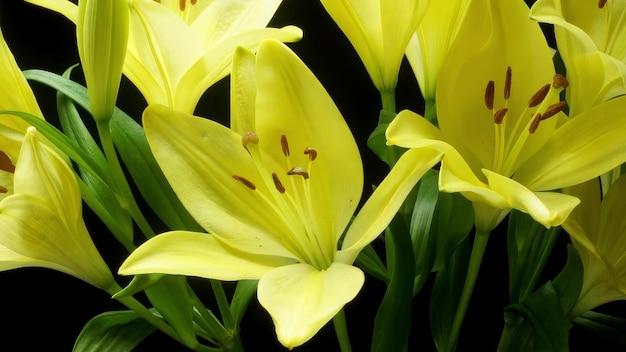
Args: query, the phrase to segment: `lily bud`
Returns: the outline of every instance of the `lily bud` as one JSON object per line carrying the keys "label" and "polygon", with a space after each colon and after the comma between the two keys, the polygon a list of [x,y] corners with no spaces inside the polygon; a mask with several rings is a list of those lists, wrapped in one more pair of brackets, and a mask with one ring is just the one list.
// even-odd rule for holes
{"label": "lily bud", "polygon": [[82,64],[91,104],[91,112],[96,121],[108,120],[112,114],[116,101],[126,53],[129,31],[129,9],[127,0],[80,0],[78,6],[77,31],[77,43],[80,59]]}

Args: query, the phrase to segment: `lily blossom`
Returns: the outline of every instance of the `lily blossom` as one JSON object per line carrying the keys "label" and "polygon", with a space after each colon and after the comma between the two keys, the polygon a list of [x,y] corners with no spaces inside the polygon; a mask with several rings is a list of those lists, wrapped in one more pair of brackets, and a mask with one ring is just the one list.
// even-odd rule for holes
{"label": "lily blossom", "polygon": [[626,2],[613,0],[599,1],[553,0],[538,0],[531,9],[531,18],[541,22],[553,24],[559,52],[567,69],[567,77],[571,85],[567,92],[567,100],[570,107],[570,116],[574,117],[585,110],[617,96],[624,95],[626,91]]}
{"label": "lily blossom", "polygon": [[599,180],[595,179],[582,184],[565,189],[564,191],[581,199],[581,205],[577,207],[563,224],[563,228],[567,231],[583,263],[583,280],[581,292],[577,302],[569,316],[575,317],[603,304],[613,301],[626,299],[626,219],[623,215],[626,211],[626,177],[621,177],[611,186],[603,198]]}
{"label": "lily blossom", "polygon": [[[265,28],[283,0],[200,0],[190,1],[168,0],[130,0],[129,4],[130,18],[130,30],[123,72],[142,93],[148,104],[162,104],[183,112],[192,113],[203,93],[212,85],[230,73],[230,68],[235,50],[239,45],[254,51],[262,39],[274,38],[286,42],[293,42],[301,39],[302,31],[293,25],[279,28]],[[61,0],[26,0],[41,6],[60,11],[75,23],[77,14],[66,5],[61,6]]]}
{"label": "lily blossom", "polygon": [[208,233],[177,231],[161,234],[149,240],[132,253],[118,270],[122,275],[158,273],[196,276],[221,280],[259,279],[257,298],[273,319],[279,341],[288,348],[299,346],[308,340],[358,294],[364,282],[364,273],[352,265],[358,253],[384,230],[417,180],[440,159],[441,153],[434,148],[406,153],[353,219],[363,189],[363,167],[355,140],[337,108],[320,83],[297,56],[281,43],[272,40],[262,42],[256,59],[251,52],[240,49],[235,57],[231,89],[231,129],[209,120],[174,111],[164,106],[150,105],[144,113],[143,120],[149,143],[165,175],[182,202],[196,220]]}
{"label": "lily blossom", "polygon": [[410,111],[401,111],[385,133],[389,144],[410,148],[437,147],[444,151],[438,187],[445,192],[460,192],[473,203],[478,231],[489,232],[514,208],[529,214],[538,222],[547,227],[560,225],[579,202],[575,197],[550,191],[580,183],[606,172],[626,161],[626,98],[617,98],[587,111],[557,127],[557,121],[567,119],[561,111],[566,105],[558,100],[559,93],[568,83],[563,77],[554,74],[550,49],[538,24],[528,18],[528,8],[523,1],[472,1],[468,9],[465,20],[442,68],[438,83],[436,104],[439,129],[422,117]]}
{"label": "lily blossom", "polygon": [[385,92],[390,93],[395,91],[400,67],[407,46],[430,2],[429,0],[321,0],[322,4],[333,19],[349,40],[361,59],[375,86],[381,93]]}

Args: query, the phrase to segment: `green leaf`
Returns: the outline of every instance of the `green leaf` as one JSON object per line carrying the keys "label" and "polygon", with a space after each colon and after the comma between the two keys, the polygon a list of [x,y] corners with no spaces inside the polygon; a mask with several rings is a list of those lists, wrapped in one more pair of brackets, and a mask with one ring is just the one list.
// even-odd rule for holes
{"label": "green leaf", "polygon": [[231,303],[230,308],[234,323],[235,326],[239,326],[239,325],[248,306],[250,301],[256,292],[258,283],[258,280],[240,280],[237,284]]}
{"label": "green leaf", "polygon": [[355,261],[355,264],[362,269],[367,273],[380,280],[388,284],[389,280],[387,270],[382,261],[370,243],[359,253]]}
{"label": "green leaf", "polygon": [[389,124],[387,123],[382,123],[377,126],[368,138],[367,143],[368,148],[376,154],[379,158],[379,159],[388,164],[389,164],[388,146],[386,145],[386,141],[385,132]]}
{"label": "green leaf", "polygon": [[75,343],[73,348],[73,352],[121,352],[130,351],[155,330],[156,328],[132,311],[113,311],[103,313],[93,318],[84,326]]}
{"label": "green leaf", "polygon": [[430,305],[430,321],[432,333],[438,350],[443,351],[453,350],[455,346],[450,346],[450,330],[453,324],[466,276],[470,258],[469,237],[466,238],[453,252],[448,265],[437,273],[432,289]]}
{"label": "green leaf", "polygon": [[134,276],[131,282],[124,288],[113,295],[112,298],[117,299],[124,297],[131,296],[135,294],[145,290],[157,283],[161,278],[165,276],[164,274],[148,274],[144,275],[138,275]]}
{"label": "green leaf", "polygon": [[572,245],[568,244],[567,251],[567,260],[563,269],[554,280],[554,286],[558,293],[562,311],[568,314],[577,302],[582,287],[583,273],[583,264],[577,252]]}

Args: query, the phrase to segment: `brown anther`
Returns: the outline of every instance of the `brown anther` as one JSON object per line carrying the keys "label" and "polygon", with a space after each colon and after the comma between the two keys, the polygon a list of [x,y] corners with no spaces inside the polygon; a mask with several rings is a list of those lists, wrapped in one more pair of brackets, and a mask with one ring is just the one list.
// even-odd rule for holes
{"label": "brown anther", "polygon": [[550,89],[550,84],[547,84],[543,86],[533,95],[528,104],[529,107],[534,107],[540,104],[545,98]]}
{"label": "brown anther", "polygon": [[605,4],[606,6],[607,0],[599,0],[598,5],[599,8],[604,8]]}
{"label": "brown anther", "polygon": [[306,148],[305,147],[304,154],[309,156],[309,160],[312,161],[314,161],[317,157],[317,152],[315,149],[311,148]]}
{"label": "brown anther", "polygon": [[190,0],[190,4],[193,5],[195,5],[197,1],[198,0]]}
{"label": "brown anther", "polygon": [[249,143],[258,144],[259,142],[259,138],[257,134],[253,132],[249,131],[251,132],[245,132],[242,136],[242,144],[245,148]]}
{"label": "brown anther", "polygon": [[236,180],[240,182],[250,189],[252,190],[256,190],[256,185],[251,181],[242,176],[234,174],[231,176]]}
{"label": "brown anther", "polygon": [[539,124],[542,119],[543,121],[542,115],[539,113],[537,113],[531,124],[529,128],[529,133],[534,133],[538,127]]}
{"label": "brown anther", "polygon": [[568,104],[564,101],[560,101],[560,102],[553,104],[547,108],[543,115],[542,116],[541,120],[544,120],[555,115],[564,109],[567,105]]}
{"label": "brown anther", "polygon": [[6,153],[2,151],[0,151],[0,170],[6,171],[7,172],[14,173],[15,171],[15,166],[10,159]]}
{"label": "brown anther", "polygon": [[288,171],[287,174],[288,175],[299,175],[303,177],[304,179],[308,179],[309,177],[309,176],[308,172],[304,169],[300,167],[294,167]]}
{"label": "brown anther", "polygon": [[287,138],[285,135],[281,135],[281,139],[280,141],[283,154],[288,157],[290,154],[289,147],[288,143]]}
{"label": "brown anther", "polygon": [[567,88],[569,84],[569,83],[565,77],[563,75],[559,74],[555,74],[554,78],[553,79],[552,87],[556,89]]}
{"label": "brown anther", "polygon": [[179,0],[179,7],[180,11],[184,11],[186,6],[186,0]]}
{"label": "brown anther", "polygon": [[8,189],[2,186],[0,186],[0,194],[4,194],[8,193]]}
{"label": "brown anther", "polygon": [[486,107],[490,110],[492,110],[494,106],[494,96],[495,82],[492,80],[490,80],[487,85],[485,92],[485,101]]}
{"label": "brown anther", "polygon": [[508,110],[507,108],[501,108],[495,112],[494,117],[494,123],[497,124],[501,124]]}
{"label": "brown anther", "polygon": [[278,177],[279,176],[275,173],[272,173],[272,177],[274,184],[276,188],[281,194],[284,193],[285,193],[286,189],[285,188]]}
{"label": "brown anther", "polygon": [[507,100],[510,98],[511,84],[512,75],[510,66],[508,66],[506,72],[505,82],[504,89],[504,99]]}

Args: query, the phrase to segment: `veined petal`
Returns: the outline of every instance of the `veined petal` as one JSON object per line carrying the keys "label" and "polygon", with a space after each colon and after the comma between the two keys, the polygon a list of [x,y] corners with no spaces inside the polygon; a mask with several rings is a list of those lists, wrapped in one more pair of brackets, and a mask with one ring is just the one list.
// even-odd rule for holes
{"label": "veined petal", "polygon": [[[599,178],[594,178],[584,183],[563,189],[563,193],[579,198],[581,202],[572,212],[562,225],[571,238],[581,257],[590,254],[601,260],[595,244],[600,233],[601,224],[600,220],[601,214],[601,199],[602,193]],[[582,251],[580,246],[585,247]]]}
{"label": "veined petal", "polygon": [[[511,135],[518,118],[529,118],[522,113],[535,92],[551,80],[554,74],[551,51],[538,24],[528,18],[528,8],[523,1],[472,1],[469,6],[459,33],[442,66],[437,89],[437,109],[439,125],[447,140],[468,159],[467,152],[471,152],[484,168],[493,166],[495,141],[493,112],[485,106],[485,88],[489,80],[496,82],[495,107],[505,106],[503,94],[503,84],[507,67],[511,67],[512,75],[511,94],[507,105],[510,113],[506,117],[506,136]],[[546,138],[542,139],[528,143],[542,143]],[[479,172],[476,167],[471,167],[475,172]]]}
{"label": "veined petal", "polygon": [[541,224],[548,228],[562,224],[570,213],[580,202],[578,198],[563,194],[554,192],[533,192],[524,186],[507,177],[498,174],[485,169],[483,171],[487,177],[490,188],[499,193],[509,205],[509,207],[519,210],[528,214]]}
{"label": "veined petal", "polygon": [[256,56],[250,51],[242,47],[238,47],[235,52],[232,68],[230,90],[230,128],[235,132],[241,135],[256,129],[255,115],[256,103]]}
{"label": "veined petal", "polygon": [[242,252],[230,246],[231,240],[225,242],[210,234],[180,231],[174,231],[158,235],[147,241],[130,254],[118,270],[121,275],[133,275],[157,273],[192,276],[229,281],[233,280],[258,279],[271,270],[280,266],[293,264],[294,260],[278,256],[258,255]]}
{"label": "veined petal", "polygon": [[[626,194],[626,177],[620,177],[617,181],[612,184],[602,201],[601,207],[600,228],[599,234],[595,240],[596,246],[608,263],[619,272],[626,274],[626,236],[626,206],[625,198]],[[624,281],[626,286],[626,276],[623,276]]]}
{"label": "veined petal", "polygon": [[624,112],[626,108],[626,97],[619,97],[588,110],[565,123],[554,132],[548,141],[539,152],[534,155],[518,170],[514,177],[516,181],[525,185],[530,189],[538,191],[556,189],[581,183],[610,170],[623,163],[626,159],[626,116]]}
{"label": "veined petal", "polygon": [[182,111],[191,112],[206,89],[229,74],[231,69],[233,57],[237,47],[241,46],[255,52],[260,42],[267,39],[275,39],[284,42],[294,42],[302,39],[302,31],[298,28],[294,26],[287,26],[282,28],[261,28],[240,33],[213,45],[202,57],[191,66],[180,80],[177,87],[175,99],[177,108]]}
{"label": "veined petal", "polygon": [[443,154],[441,150],[433,147],[424,147],[409,150],[405,152],[360,210],[347,232],[342,244],[342,248],[337,254],[336,260],[351,265],[360,251],[383,232],[402,204],[408,194],[423,175],[427,171],[440,161]]}
{"label": "veined petal", "polygon": [[[310,196],[315,215],[311,220],[316,223],[323,240],[332,242],[335,247],[338,239],[350,220],[360,199],[363,186],[363,168],[360,155],[355,141],[345,121],[325,89],[301,60],[283,44],[277,41],[271,40],[262,42],[257,55],[257,90],[256,131],[260,139],[259,146],[270,154],[278,165],[283,165],[283,170],[288,170],[286,158],[281,147],[281,136],[285,136],[289,144],[291,165],[305,168],[310,164]],[[309,155],[304,153],[306,148],[313,148],[316,152],[316,160],[310,161]],[[306,194],[300,194],[301,199],[306,199]]]}
{"label": "veined petal", "polygon": [[78,14],[78,9],[77,5],[68,0],[25,0],[26,2],[46,8],[61,14],[73,22],[77,22],[76,21]]}
{"label": "veined petal", "polygon": [[[280,239],[288,229],[274,210],[260,194],[268,194],[266,187],[250,156],[242,144],[242,136],[213,121],[193,116],[172,110],[164,106],[148,106],[144,113],[143,121],[148,141],[157,161],[171,185],[185,207],[199,224],[208,231],[218,233],[227,240],[245,238],[249,239],[248,247],[239,250],[255,253],[293,257],[291,253],[282,247]],[[233,175],[244,178],[253,183],[259,190],[253,190],[233,177]]]}
{"label": "veined petal", "polygon": [[303,344],[311,338],[349,302],[354,299],[364,283],[364,275],[361,270],[353,266],[340,263],[333,263],[329,268],[323,271],[319,271],[307,264],[297,264],[281,267],[273,270],[264,275],[259,282],[257,294],[260,303],[270,314],[274,322],[278,339],[286,347],[290,349]]}
{"label": "veined petal", "polygon": [[265,27],[274,15],[283,0],[266,0],[260,1],[238,0],[212,0],[210,3],[197,17],[191,24],[191,28],[199,37],[202,44],[202,48],[207,51],[213,46],[229,38],[246,31],[258,29]]}

